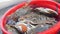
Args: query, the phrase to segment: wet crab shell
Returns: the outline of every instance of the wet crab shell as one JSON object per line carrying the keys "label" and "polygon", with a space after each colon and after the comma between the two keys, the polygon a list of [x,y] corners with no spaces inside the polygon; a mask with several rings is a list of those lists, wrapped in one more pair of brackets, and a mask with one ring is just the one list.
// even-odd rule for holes
{"label": "wet crab shell", "polygon": [[58,15],[57,11],[52,10],[52,9],[40,7],[36,8],[33,10],[38,10],[40,12],[50,14]]}
{"label": "wet crab shell", "polygon": [[22,32],[26,32],[27,30],[27,26],[24,24],[20,24],[16,26],[15,26],[18,30]]}

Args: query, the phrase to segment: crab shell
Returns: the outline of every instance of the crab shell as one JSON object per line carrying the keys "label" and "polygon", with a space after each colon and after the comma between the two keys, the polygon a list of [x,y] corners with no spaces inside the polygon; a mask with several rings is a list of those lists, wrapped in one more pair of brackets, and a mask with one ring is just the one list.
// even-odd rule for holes
{"label": "crab shell", "polygon": [[27,30],[27,26],[24,24],[19,24],[15,26],[18,30],[22,32],[26,32]]}
{"label": "crab shell", "polygon": [[43,13],[54,14],[58,15],[57,11],[52,10],[52,9],[40,7],[34,9],[37,10],[38,10]]}

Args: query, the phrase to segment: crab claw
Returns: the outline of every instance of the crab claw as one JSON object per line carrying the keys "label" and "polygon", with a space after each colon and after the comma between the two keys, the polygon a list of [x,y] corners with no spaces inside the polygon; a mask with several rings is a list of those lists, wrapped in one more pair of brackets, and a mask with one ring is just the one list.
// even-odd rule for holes
{"label": "crab claw", "polygon": [[55,16],[58,15],[57,11],[55,11],[51,9],[47,8],[39,7],[40,8],[36,8],[33,10],[37,10],[42,13],[51,15]]}

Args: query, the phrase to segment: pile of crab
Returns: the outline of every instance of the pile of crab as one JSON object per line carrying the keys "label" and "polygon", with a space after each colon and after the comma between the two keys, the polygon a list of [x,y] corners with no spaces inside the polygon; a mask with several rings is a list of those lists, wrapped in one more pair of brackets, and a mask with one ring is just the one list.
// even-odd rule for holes
{"label": "pile of crab", "polygon": [[59,14],[55,11],[51,9],[42,7],[30,8],[32,7],[28,7],[24,8],[21,8],[16,11],[16,12],[11,15],[8,15],[10,16],[6,18],[8,19],[6,25],[6,30],[12,33],[13,34],[36,34],[37,32],[41,32],[48,29],[55,24],[56,24],[57,20],[56,20],[55,16]]}

